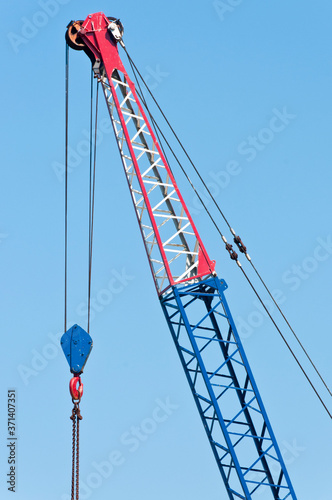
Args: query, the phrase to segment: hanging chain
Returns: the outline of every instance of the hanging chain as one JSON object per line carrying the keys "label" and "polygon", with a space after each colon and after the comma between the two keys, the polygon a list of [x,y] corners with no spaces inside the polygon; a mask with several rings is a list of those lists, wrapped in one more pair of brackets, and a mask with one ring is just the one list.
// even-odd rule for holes
{"label": "hanging chain", "polygon": [[70,417],[73,423],[72,436],[72,476],[71,495],[71,499],[74,500],[74,496],[75,478],[75,459],[76,439],[76,416],[73,408],[71,417]]}
{"label": "hanging chain", "polygon": [[[71,500],[79,500],[79,422],[83,418],[80,413],[79,402],[73,400],[74,406],[72,410],[72,414],[70,418],[73,422],[72,435],[72,473],[71,496]],[[74,495],[76,491],[76,496]]]}

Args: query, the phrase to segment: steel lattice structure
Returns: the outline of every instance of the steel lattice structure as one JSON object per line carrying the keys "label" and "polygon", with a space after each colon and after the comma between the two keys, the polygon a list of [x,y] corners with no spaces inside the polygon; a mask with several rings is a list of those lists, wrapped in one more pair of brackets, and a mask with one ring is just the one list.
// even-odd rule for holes
{"label": "steel lattice structure", "polygon": [[216,277],[211,277],[194,284],[178,285],[173,287],[171,292],[163,296],[161,302],[171,332],[218,466],[231,499],[238,498],[248,499],[259,498],[270,498],[277,499],[296,498],[252,373],[227,303],[224,294],[227,285]]}
{"label": "steel lattice structure", "polygon": [[172,174],[147,120],[132,83],[127,75],[122,78],[117,70],[113,70],[110,83],[105,75],[101,81],[117,141],[143,237],[158,292],[159,294],[170,285],[188,280],[195,279],[211,273],[214,269],[214,262],[210,261]]}
{"label": "steel lattice structure", "polygon": [[67,41],[72,48],[85,51],[93,62],[94,70],[102,85],[122,161],[154,280],[163,310],[226,489],[229,499],[262,500],[275,500],[296,499],[285,465],[224,295],[227,285],[217,277],[214,263],[209,257],[183,199],[138,97],[135,88],[124,67],[118,52],[118,42],[122,43],[123,28],[120,22],[101,13],[91,15],[84,21],[76,21],[68,24]]}

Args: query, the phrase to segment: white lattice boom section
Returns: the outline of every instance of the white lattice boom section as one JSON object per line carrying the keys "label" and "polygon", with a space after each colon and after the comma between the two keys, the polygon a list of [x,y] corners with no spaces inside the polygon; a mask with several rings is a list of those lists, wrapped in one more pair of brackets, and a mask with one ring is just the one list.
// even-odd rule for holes
{"label": "white lattice boom section", "polygon": [[114,70],[110,83],[105,75],[101,81],[131,193],[158,291],[160,293],[170,285],[187,280],[194,280],[212,273],[213,267],[203,246],[172,175],[143,110],[137,98],[134,86],[127,76],[120,76],[120,71]]}

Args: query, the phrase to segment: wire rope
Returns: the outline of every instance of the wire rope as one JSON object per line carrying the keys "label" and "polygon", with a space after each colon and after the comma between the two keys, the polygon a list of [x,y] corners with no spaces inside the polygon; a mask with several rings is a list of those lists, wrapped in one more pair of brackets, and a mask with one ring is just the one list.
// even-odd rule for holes
{"label": "wire rope", "polygon": [[[150,95],[170,129],[195,171],[214,204],[230,230],[234,237],[234,241],[250,263],[256,274],[276,306],[279,312],[294,336],[298,344],[304,353],[306,357],[330,395],[332,396],[332,393],[327,384],[298,337],[271,293],[268,287],[249,256],[239,237],[236,237],[236,234],[205,182],[166,116],[145,81],[142,75],[135,64],[124,45],[122,45],[126,53],[136,79],[135,69]],[[243,269],[237,258],[237,254],[232,249],[232,245],[229,245],[225,237],[221,232],[216,222],[200,196],[175,153],[154,119],[145,100],[143,95],[141,98],[150,116],[153,123],[155,124],[191,186],[221,237],[226,245],[226,249],[229,251],[231,258],[237,262],[245,277],[266,311],[272,322],[281,336],[294,358],[325,409],[332,419],[332,416],[323,402],[304,369],[267,309],[251,281]],[[139,86],[141,94],[143,94],[140,85]]]}
{"label": "wire rope", "polygon": [[65,232],[64,239],[64,297],[64,331],[67,332],[67,266],[68,254],[67,250],[68,244],[68,180],[68,137],[69,105],[69,101],[68,97],[69,91],[69,47],[66,42],[65,63],[65,184],[64,188],[65,192],[64,196],[65,200],[64,213],[65,211],[64,232]]}
{"label": "wire rope", "polygon": [[[93,84],[94,78],[92,72],[91,74],[90,116],[90,155],[89,190],[89,217],[88,240],[88,308],[87,331],[89,334],[90,324],[91,295],[92,260],[93,242],[94,211],[95,201],[95,184],[97,135],[99,86],[97,80],[96,91],[95,114],[94,132],[93,129]],[[64,199],[64,210],[65,214],[64,229],[64,318],[64,331],[67,332],[67,313],[68,291],[68,147],[69,125],[69,47],[66,42],[65,63],[65,152]]]}
{"label": "wire rope", "polygon": [[88,270],[88,320],[87,331],[89,334],[90,326],[91,296],[92,261],[93,245],[94,214],[95,198],[95,184],[96,162],[97,131],[98,115],[98,109],[99,87],[97,80],[96,91],[95,116],[94,139],[93,138],[92,113],[93,93],[93,75],[91,81],[91,108],[90,131],[90,171],[89,194],[89,247]]}
{"label": "wire rope", "polygon": [[91,291],[91,224],[92,202],[92,192],[93,158],[93,100],[94,74],[91,68],[90,89],[90,126],[89,149],[89,217],[88,240],[88,310],[87,331],[89,334],[90,320],[90,313]]}
{"label": "wire rope", "polygon": [[266,312],[285,343],[294,359],[303,373],[314,392],[332,420],[332,415],[329,411],[313,384],[303,367],[301,363],[297,357],[289,344],[269,312],[266,306],[259,295],[251,281],[245,272],[241,265],[238,265],[258,299]]}

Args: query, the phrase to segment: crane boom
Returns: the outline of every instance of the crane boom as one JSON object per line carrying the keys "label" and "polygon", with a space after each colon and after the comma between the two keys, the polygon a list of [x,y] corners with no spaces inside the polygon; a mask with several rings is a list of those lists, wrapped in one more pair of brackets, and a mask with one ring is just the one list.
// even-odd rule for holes
{"label": "crane boom", "polygon": [[178,353],[230,500],[282,499],[297,499],[271,426],[225,297],[226,282],[216,276],[215,263],[209,257],[175,181],[174,177],[155,136],[133,84],[124,67],[118,52],[118,43],[122,44],[123,27],[119,20],[108,18],[101,12],[87,16],[86,21],[77,21],[69,23],[66,35],[67,42],[72,48],[85,51],[92,61],[94,70],[102,86],[139,225],[159,298]]}

